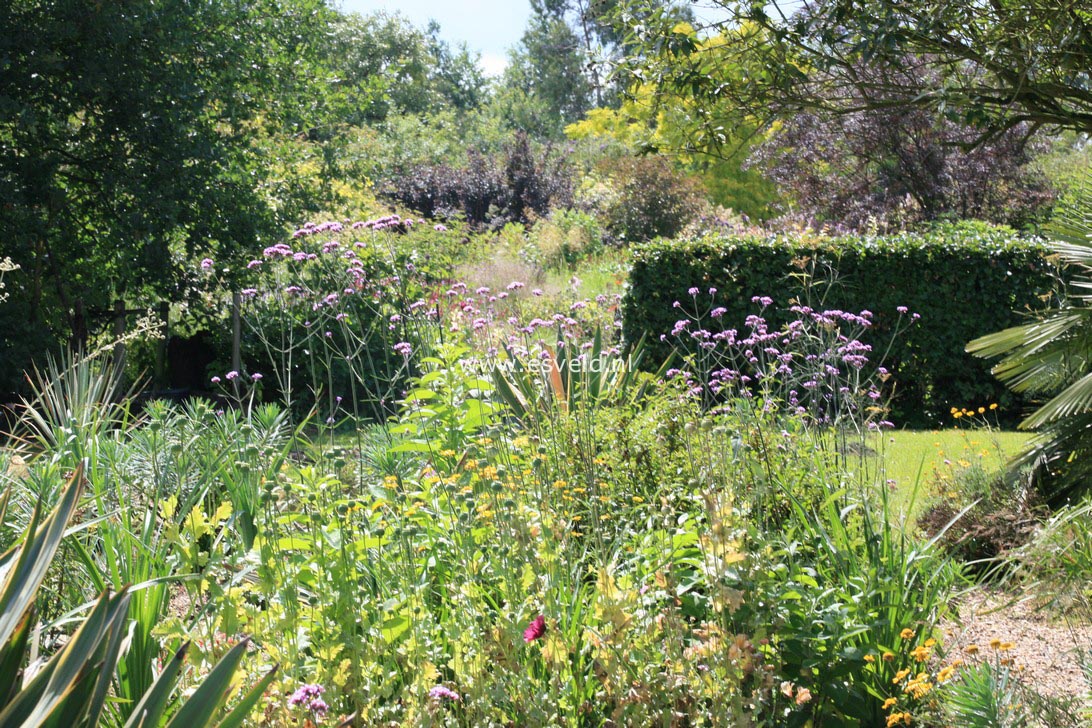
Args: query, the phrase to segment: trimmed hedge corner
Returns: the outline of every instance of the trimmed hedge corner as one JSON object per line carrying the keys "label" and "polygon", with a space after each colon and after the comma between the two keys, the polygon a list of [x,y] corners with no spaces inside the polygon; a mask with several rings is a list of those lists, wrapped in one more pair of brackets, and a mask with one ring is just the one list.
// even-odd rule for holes
{"label": "trimmed hedge corner", "polygon": [[[875,318],[867,340],[873,347],[873,364],[883,364],[892,372],[893,418],[898,426],[927,427],[951,424],[950,409],[999,403],[1006,422],[1017,422],[1026,406],[989,373],[991,364],[964,352],[965,343],[979,336],[1025,322],[1027,316],[1045,307],[1053,290],[1056,270],[1043,243],[1019,238],[1011,229],[968,222],[938,225],[923,233],[810,240],[782,236],[708,238],[687,242],[660,240],[636,248],[623,308],[625,339],[632,343],[648,332],[649,363],[664,361],[672,344],[659,339],[671,330],[679,315],[672,303],[688,299],[690,287],[717,288],[714,304],[729,311],[720,321],[723,328],[742,328],[745,316],[758,310],[751,297],[771,296],[776,309],[786,309],[794,301],[855,312],[870,310]],[[900,305],[920,315],[922,319],[891,341]],[[783,324],[776,311],[766,311],[772,326]],[[805,283],[805,271],[816,272],[810,292]]]}

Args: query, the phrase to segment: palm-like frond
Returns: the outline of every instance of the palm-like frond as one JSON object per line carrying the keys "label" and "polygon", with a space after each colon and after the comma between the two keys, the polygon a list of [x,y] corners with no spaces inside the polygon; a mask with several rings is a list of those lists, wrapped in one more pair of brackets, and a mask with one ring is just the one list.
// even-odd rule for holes
{"label": "palm-like frond", "polygon": [[1062,304],[1035,321],[982,337],[968,344],[967,352],[986,358],[1001,357],[991,371],[1015,391],[1049,398],[1040,408],[1021,423],[1022,428],[1040,430],[1013,464],[1033,467],[1047,501],[1055,505],[1092,488],[1092,311],[1092,177],[1091,173],[1077,201],[1050,230],[1055,239],[1050,246],[1068,273]]}

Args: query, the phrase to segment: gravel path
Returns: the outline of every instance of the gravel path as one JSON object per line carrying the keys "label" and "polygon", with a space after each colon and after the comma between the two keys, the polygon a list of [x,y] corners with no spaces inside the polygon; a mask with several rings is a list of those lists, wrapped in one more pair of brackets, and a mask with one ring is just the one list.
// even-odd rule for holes
{"label": "gravel path", "polygon": [[[976,590],[962,599],[959,608],[960,624],[947,624],[945,645],[952,656],[959,655],[969,662],[993,657],[990,641],[1012,642],[1014,646],[1005,652],[1005,657],[1011,657],[1023,680],[1042,694],[1057,697],[1080,696],[1089,690],[1083,675],[1078,655],[1079,650],[1092,650],[1092,624],[1070,624],[1051,618],[1044,610],[1036,610],[1031,600],[1013,602],[1011,596]],[[966,655],[965,647],[975,644],[979,649],[978,655]]]}

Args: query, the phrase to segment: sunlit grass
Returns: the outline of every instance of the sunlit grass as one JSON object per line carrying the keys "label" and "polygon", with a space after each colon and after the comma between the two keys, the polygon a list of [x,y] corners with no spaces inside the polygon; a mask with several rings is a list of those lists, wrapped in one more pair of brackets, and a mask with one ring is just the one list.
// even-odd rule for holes
{"label": "sunlit grass", "polygon": [[982,429],[947,429],[928,431],[895,431],[884,434],[882,441],[875,442],[872,447],[876,452],[877,477],[890,488],[895,512],[905,513],[911,523],[942,477],[977,463],[988,471],[1000,471],[1031,437],[1031,433]]}

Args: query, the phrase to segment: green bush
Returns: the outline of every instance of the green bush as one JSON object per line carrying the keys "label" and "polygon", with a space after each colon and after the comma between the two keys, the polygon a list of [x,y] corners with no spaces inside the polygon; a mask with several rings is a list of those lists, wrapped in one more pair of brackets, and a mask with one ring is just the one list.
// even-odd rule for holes
{"label": "green bush", "polygon": [[688,223],[696,217],[704,200],[704,193],[698,181],[675,170],[665,157],[639,157],[608,160],[600,166],[599,175],[606,179],[605,190],[594,184],[585,189],[581,202],[603,216],[606,227],[616,241],[623,243],[644,242],[660,236],[671,237],[679,234]]}
{"label": "green bush", "polygon": [[[680,316],[673,302],[687,302],[693,287],[718,289],[711,305],[727,309],[717,325],[725,329],[743,326],[754,296],[771,296],[776,308],[787,309],[792,301],[848,311],[871,310],[874,324],[862,339],[873,346],[872,365],[885,367],[893,374],[886,384],[893,396],[893,417],[900,426],[935,426],[950,414],[950,407],[1000,403],[1002,412],[1017,418],[1024,403],[990,376],[988,364],[965,353],[965,343],[983,334],[1021,322],[1026,314],[1042,308],[1053,287],[1054,273],[1045,244],[1019,238],[1011,229],[967,222],[939,225],[921,233],[818,239],[784,236],[731,236],[683,242],[661,240],[636,248],[623,310],[625,339],[634,342],[646,333],[653,343],[646,366],[663,361],[672,348],[669,333]],[[921,316],[920,322],[894,339],[900,306]],[[771,329],[784,323],[770,310]],[[830,278],[817,286],[816,278]]]}

